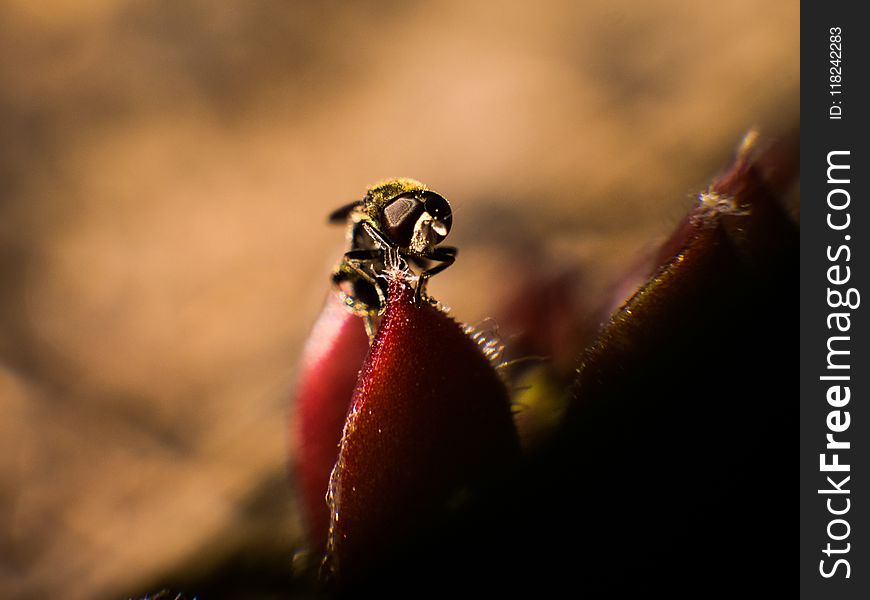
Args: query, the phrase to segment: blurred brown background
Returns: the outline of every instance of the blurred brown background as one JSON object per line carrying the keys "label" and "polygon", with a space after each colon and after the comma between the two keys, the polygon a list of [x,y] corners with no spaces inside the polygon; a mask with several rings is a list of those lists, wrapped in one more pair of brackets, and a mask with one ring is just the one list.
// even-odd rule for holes
{"label": "blurred brown background", "polygon": [[462,250],[456,265],[435,279],[429,289],[461,319],[472,322],[493,313],[510,274],[510,245],[535,245],[543,259],[582,267],[591,291],[607,289],[620,269],[673,226],[749,125],[775,132],[799,119],[799,5],[797,1],[666,2],[360,2],[169,1],[118,3],[106,1],[8,0],[0,4],[0,574],[3,598],[119,598],[140,594],[183,572],[209,573],[230,556],[260,553],[289,559],[300,538],[287,464],[287,424],[295,368],[302,344],[326,294],[328,272],[342,251],[343,232],[324,223],[329,210],[361,196],[367,184],[392,175],[417,177],[445,195],[455,207],[452,241]]}

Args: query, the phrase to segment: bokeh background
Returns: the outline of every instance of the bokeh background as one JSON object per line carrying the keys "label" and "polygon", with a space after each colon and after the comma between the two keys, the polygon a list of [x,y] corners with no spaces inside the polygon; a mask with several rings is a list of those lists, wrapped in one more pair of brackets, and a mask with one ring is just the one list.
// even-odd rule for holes
{"label": "bokeh background", "polygon": [[799,5],[796,0],[708,2],[459,1],[316,3],[238,0],[145,2],[6,0],[0,3],[0,594],[5,598],[127,598],[158,589],[163,582],[212,580],[231,564],[283,576],[301,539],[288,462],[293,444],[288,429],[295,370],[302,346],[327,292],[329,271],[342,252],[343,232],[324,223],[331,209],[361,196],[368,183],[399,174],[420,179],[449,198],[456,212],[450,240],[462,250],[457,264],[434,279],[429,290],[469,323],[493,314],[511,281],[516,248],[533,248],[536,262],[577,266],[588,296],[607,292],[622,269],[674,226],[750,125],[775,134],[799,121]]}

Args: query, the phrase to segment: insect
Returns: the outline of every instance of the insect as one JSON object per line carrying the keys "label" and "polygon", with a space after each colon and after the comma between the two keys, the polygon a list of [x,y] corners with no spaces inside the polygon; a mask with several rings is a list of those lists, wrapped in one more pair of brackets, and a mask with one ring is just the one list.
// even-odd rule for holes
{"label": "insect", "polygon": [[388,284],[383,274],[390,268],[409,270],[409,263],[420,269],[415,290],[415,300],[419,303],[424,296],[427,280],[453,264],[458,250],[454,247],[439,245],[448,235],[452,225],[452,210],[446,199],[416,180],[404,178],[385,180],[369,188],[364,198],[339,208],[329,215],[330,223],[346,223],[349,248],[332,274],[332,281],[345,305],[355,313],[366,318],[366,326],[371,336],[374,319],[381,314],[386,304]]}

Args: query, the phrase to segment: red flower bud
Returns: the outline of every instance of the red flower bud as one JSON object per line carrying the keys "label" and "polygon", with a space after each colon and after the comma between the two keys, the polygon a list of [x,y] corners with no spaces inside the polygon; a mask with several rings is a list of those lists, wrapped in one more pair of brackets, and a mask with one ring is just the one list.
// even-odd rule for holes
{"label": "red flower bud", "polygon": [[343,581],[354,578],[437,521],[444,512],[472,495],[480,483],[508,472],[519,461],[520,449],[505,386],[477,344],[445,312],[428,303],[414,304],[413,291],[406,280],[397,277],[390,284],[388,307],[362,370],[342,439],[339,457],[330,485],[332,520],[329,541],[329,569]]}
{"label": "red flower bud", "polygon": [[324,551],[329,525],[329,509],[326,503],[326,496],[330,474],[338,456],[338,447],[351,399],[368,347],[368,341],[362,321],[343,308],[336,296],[331,293],[304,349],[297,390],[295,412],[292,424],[295,430],[296,446],[295,461],[296,480],[301,492],[301,498],[309,540],[314,552]]}

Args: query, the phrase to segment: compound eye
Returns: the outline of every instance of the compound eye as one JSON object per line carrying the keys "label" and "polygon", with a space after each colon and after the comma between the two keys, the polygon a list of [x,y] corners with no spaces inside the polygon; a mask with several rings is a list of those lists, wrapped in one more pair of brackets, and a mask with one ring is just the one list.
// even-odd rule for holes
{"label": "compound eye", "polygon": [[434,219],[432,229],[439,237],[439,243],[447,236],[452,226],[452,213],[451,208],[447,200],[435,192],[428,191],[424,193],[424,201],[425,211],[431,215]]}
{"label": "compound eye", "polygon": [[398,246],[406,248],[410,245],[413,237],[415,225],[425,210],[424,203],[416,198],[413,193],[409,192],[398,196],[385,205],[383,212],[383,221],[384,233]]}

